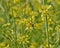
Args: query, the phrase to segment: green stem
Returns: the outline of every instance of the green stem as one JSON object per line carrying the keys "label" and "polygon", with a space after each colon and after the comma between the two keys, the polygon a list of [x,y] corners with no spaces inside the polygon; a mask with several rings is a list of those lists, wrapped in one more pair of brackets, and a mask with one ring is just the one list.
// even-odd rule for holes
{"label": "green stem", "polygon": [[48,26],[48,21],[47,16],[45,17],[46,21],[45,19],[46,25],[46,36],[47,40],[48,48],[50,48],[49,43],[49,37]]}
{"label": "green stem", "polygon": [[15,21],[15,17],[14,20],[14,27],[15,35],[14,33],[15,39],[15,48],[18,48],[17,41],[17,27]]}
{"label": "green stem", "polygon": [[[13,18],[14,20],[13,25],[14,23],[14,30],[15,32],[13,36],[14,36],[14,41],[12,41],[16,44],[14,44],[15,46],[13,47],[18,48],[17,43],[17,29],[16,31],[17,27],[15,21],[17,19]],[[14,17],[13,9],[12,12],[12,13]]]}

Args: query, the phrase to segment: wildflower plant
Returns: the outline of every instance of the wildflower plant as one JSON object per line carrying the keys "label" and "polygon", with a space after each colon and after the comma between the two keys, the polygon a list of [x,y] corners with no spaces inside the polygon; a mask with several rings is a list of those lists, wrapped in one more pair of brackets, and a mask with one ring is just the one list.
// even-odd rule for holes
{"label": "wildflower plant", "polygon": [[60,15],[60,1],[58,0],[0,0],[0,48],[60,48],[60,17],[59,19]]}

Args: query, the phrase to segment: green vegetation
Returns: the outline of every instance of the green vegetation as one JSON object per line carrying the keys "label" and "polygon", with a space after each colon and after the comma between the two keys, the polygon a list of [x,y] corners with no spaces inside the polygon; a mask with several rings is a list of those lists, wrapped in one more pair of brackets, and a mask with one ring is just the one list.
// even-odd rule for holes
{"label": "green vegetation", "polygon": [[0,0],[0,48],[60,48],[60,0]]}

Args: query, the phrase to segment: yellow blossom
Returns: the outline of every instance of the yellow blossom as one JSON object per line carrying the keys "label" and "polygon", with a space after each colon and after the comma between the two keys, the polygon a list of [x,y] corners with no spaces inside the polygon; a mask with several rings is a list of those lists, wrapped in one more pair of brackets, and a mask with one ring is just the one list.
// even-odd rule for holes
{"label": "yellow blossom", "polygon": [[36,42],[32,42],[30,46],[30,48],[36,48],[38,44]]}
{"label": "yellow blossom", "polygon": [[19,2],[19,0],[13,0],[14,4],[15,3]]}
{"label": "yellow blossom", "polygon": [[47,2],[51,2],[53,0],[47,0]]}
{"label": "yellow blossom", "polygon": [[5,25],[4,23],[2,27],[6,27],[12,25],[10,23],[6,23]]}
{"label": "yellow blossom", "polygon": [[35,26],[36,29],[41,29],[43,25],[43,21],[42,23],[36,23]]}
{"label": "yellow blossom", "polygon": [[18,38],[17,41],[21,43],[20,44],[24,42],[25,43],[29,43],[29,39],[28,35],[20,35],[20,34],[16,37]]}
{"label": "yellow blossom", "polygon": [[49,26],[50,24],[54,24],[53,20],[50,18],[49,17],[48,22]]}

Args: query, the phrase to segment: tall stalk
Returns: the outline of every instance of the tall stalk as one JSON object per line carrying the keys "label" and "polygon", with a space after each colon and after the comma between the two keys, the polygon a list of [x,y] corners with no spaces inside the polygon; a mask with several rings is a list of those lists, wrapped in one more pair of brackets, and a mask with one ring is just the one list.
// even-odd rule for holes
{"label": "tall stalk", "polygon": [[45,26],[46,30],[46,37],[48,48],[50,48],[49,43],[49,37],[48,26],[48,20],[46,15],[45,19],[46,27]]}
{"label": "tall stalk", "polygon": [[[47,14],[45,17],[45,25],[46,37],[47,44],[48,48],[50,48],[49,43],[49,36],[48,27],[48,23]],[[42,0],[43,7],[42,5],[43,9],[44,7],[45,0]]]}
{"label": "tall stalk", "polygon": [[[15,46],[14,47],[14,48],[18,48],[17,43],[17,26],[15,22],[15,20],[17,19],[13,18],[14,20],[13,25],[14,23],[14,29],[13,27],[14,31],[14,36],[13,34],[14,38],[14,42],[13,40]],[[12,15],[14,16],[13,9],[12,11]]]}
{"label": "tall stalk", "polygon": [[[14,33],[15,31],[14,36],[14,42],[15,44],[14,43],[15,47],[13,48],[18,48],[17,37],[17,26],[15,20],[16,22],[16,18],[14,18],[14,23],[13,21],[14,27]],[[13,9],[12,12],[12,13],[14,17]]]}
{"label": "tall stalk", "polygon": [[15,28],[14,26],[15,36],[15,48],[18,48],[17,43],[17,30],[16,29],[17,27],[15,23],[15,18],[14,20],[14,24]]}

